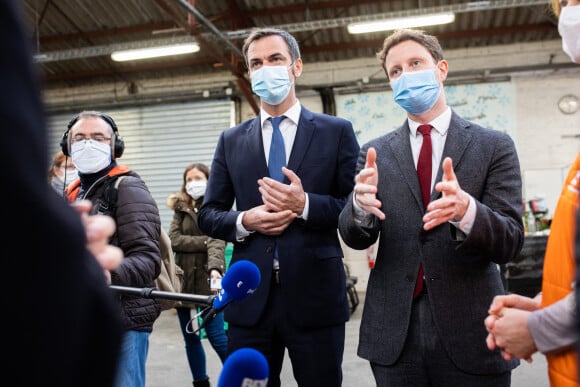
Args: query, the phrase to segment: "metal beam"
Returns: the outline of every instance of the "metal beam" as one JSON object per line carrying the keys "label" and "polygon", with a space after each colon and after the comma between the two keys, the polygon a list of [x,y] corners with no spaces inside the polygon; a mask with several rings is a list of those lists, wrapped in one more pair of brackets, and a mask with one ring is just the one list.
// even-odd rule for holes
{"label": "metal beam", "polygon": [[[417,8],[405,10],[347,17],[286,24],[277,25],[277,27],[291,33],[296,32],[324,29],[344,27],[352,23],[369,22],[387,19],[417,16],[428,14],[446,12],[465,13],[508,8],[527,7],[537,5],[547,5],[546,0],[486,0],[460,4],[443,5],[439,6],[423,8]],[[243,30],[231,31],[226,33],[230,39],[242,39],[249,35],[250,29]]]}
{"label": "metal beam", "polygon": [[[295,32],[344,27],[350,23],[381,20],[390,18],[414,16],[437,12],[450,11],[460,13],[475,12],[489,10],[546,5],[546,0],[487,0],[460,4],[445,5],[425,8],[421,8],[368,15],[364,15],[279,25],[277,27],[285,30],[291,33]],[[65,60],[107,55],[119,49],[152,47],[150,46],[161,45],[155,40],[144,42],[131,42],[120,44],[114,44],[102,46],[85,47],[40,53],[34,57],[39,62],[45,62]],[[244,58],[241,52],[230,40],[242,39],[248,36],[252,29],[243,29],[224,33],[220,31],[196,9],[184,0],[176,0],[212,31],[212,34],[201,34],[205,37],[216,36],[239,57]],[[184,36],[180,38],[172,38],[177,40],[192,41],[191,36]]]}

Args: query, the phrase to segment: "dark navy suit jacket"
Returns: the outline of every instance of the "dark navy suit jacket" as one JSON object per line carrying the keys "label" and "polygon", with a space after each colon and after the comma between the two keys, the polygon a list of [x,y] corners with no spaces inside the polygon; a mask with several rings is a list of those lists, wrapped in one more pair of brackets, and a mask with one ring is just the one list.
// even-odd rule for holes
{"label": "dark navy suit jacket", "polygon": [[272,276],[274,244],[277,239],[280,268],[281,288],[289,318],[299,326],[316,326],[335,325],[348,320],[348,305],[346,297],[343,255],[337,232],[338,217],[354,185],[354,175],[359,148],[352,125],[349,121],[329,115],[313,113],[302,107],[296,135],[287,167],[298,175],[304,190],[309,195],[309,212],[307,220],[297,219],[278,237],[252,233],[242,242],[236,242],[236,220],[240,212],[263,204],[257,180],[269,175],[262,139],[260,116],[222,132],[216,148],[207,189],[198,219],[200,228],[209,236],[235,243],[231,264],[241,260],[249,260],[259,267],[261,274],[261,282],[256,292],[242,301],[232,302],[225,310],[225,320],[238,325],[251,326],[258,321],[266,305]]}
{"label": "dark navy suit jacket", "polygon": [[[397,360],[404,346],[411,313],[413,291],[419,264],[424,266],[426,284],[434,321],[445,349],[456,366],[466,372],[477,374],[505,372],[517,365],[517,361],[507,362],[496,352],[488,351],[485,341],[487,333],[483,322],[494,295],[503,294],[504,290],[497,264],[505,263],[517,256],[523,244],[522,201],[520,166],[514,143],[508,135],[500,131],[487,129],[462,119],[453,112],[441,160],[451,156],[454,170],[461,188],[476,200],[476,216],[471,232],[466,236],[452,224],[443,224],[429,231],[424,232],[422,218],[424,213],[420,187],[411,151],[408,121],[399,128],[364,145],[357,166],[357,172],[364,167],[367,149],[372,146],[376,149],[379,180],[377,197],[387,218],[381,222],[375,216],[373,225],[367,228],[354,221],[352,197],[348,202],[340,216],[339,225],[340,234],[347,245],[356,249],[367,248],[380,238],[375,266],[370,274],[361,323],[358,353],[363,358],[389,366]],[[436,183],[442,180],[442,169],[439,165]],[[441,194],[433,190],[430,201],[437,199]]]}

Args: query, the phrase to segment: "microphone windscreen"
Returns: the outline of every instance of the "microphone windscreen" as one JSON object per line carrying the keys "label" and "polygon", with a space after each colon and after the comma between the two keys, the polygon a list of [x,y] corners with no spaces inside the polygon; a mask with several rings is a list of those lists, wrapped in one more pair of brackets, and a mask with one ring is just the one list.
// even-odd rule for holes
{"label": "microphone windscreen", "polygon": [[261,277],[258,267],[252,262],[245,260],[240,260],[231,265],[222,280],[222,288],[226,294],[234,300],[241,300],[252,294],[256,289],[260,283]]}
{"label": "microphone windscreen", "polygon": [[220,311],[232,301],[232,297],[227,293],[223,287],[221,288],[213,302],[212,306],[214,310]]}
{"label": "microphone windscreen", "polygon": [[252,348],[242,348],[233,352],[229,355],[224,363],[218,382],[218,387],[241,387],[245,386],[260,387],[266,387],[269,375],[269,368],[268,363],[264,355],[260,352]]}

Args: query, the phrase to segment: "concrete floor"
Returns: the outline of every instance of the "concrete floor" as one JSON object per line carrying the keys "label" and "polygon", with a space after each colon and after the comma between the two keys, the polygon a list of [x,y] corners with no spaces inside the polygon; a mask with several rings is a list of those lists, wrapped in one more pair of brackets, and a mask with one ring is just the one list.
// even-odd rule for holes
{"label": "concrete floor", "polygon": [[[150,340],[150,346],[147,367],[147,387],[165,387],[192,386],[192,379],[187,363],[184,347],[177,316],[174,310],[164,311],[156,322]],[[355,354],[358,342],[358,335],[364,295],[359,292],[360,304],[346,325],[346,334],[345,353],[343,363],[344,387],[375,387],[374,379],[367,361],[360,358]],[[536,354],[532,363],[523,362],[512,374],[512,387],[549,387],[546,369],[546,361],[544,356]],[[216,386],[222,365],[219,359],[207,340],[203,340],[206,351],[208,375],[213,386]],[[298,387],[293,378],[290,361],[287,357],[284,363],[284,368],[281,377],[283,387]]]}

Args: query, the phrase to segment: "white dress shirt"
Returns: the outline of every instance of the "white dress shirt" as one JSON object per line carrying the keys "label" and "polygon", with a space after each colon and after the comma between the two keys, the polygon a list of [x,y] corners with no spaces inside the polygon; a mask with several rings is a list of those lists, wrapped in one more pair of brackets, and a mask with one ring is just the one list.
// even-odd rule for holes
{"label": "white dress shirt", "polygon": [[[299,120],[301,112],[301,106],[298,99],[295,104],[283,114],[286,118],[280,123],[279,127],[284,140],[286,159],[286,164],[288,163],[296,135]],[[264,155],[266,162],[268,162],[273,130],[272,124],[269,119],[271,116],[261,108],[260,115],[262,132],[262,136],[264,148]],[[245,212],[241,212],[237,217],[236,226],[236,240],[241,241],[251,233],[243,227],[242,219]],[[297,217],[307,220],[309,211],[309,198],[307,193],[305,193],[305,204],[303,212]]]}
{"label": "white dress shirt", "polygon": [[[443,152],[452,114],[451,108],[449,106],[444,112],[429,123],[433,128],[431,132],[432,150],[432,170],[431,191],[435,184],[438,171],[441,166]],[[416,131],[421,123],[414,121],[409,118],[408,121],[410,132],[410,141],[413,159],[416,169],[419,155],[423,141],[423,136]],[[473,198],[469,195],[469,203],[468,208],[463,218],[459,222],[451,221],[449,222],[462,231],[466,235],[470,232],[475,218],[476,210],[476,206]],[[360,208],[356,202],[354,194],[353,199],[355,214],[355,220],[364,225],[370,225],[372,218],[371,214]],[[377,155],[381,150],[377,149]]]}

